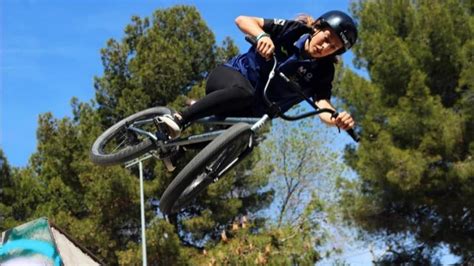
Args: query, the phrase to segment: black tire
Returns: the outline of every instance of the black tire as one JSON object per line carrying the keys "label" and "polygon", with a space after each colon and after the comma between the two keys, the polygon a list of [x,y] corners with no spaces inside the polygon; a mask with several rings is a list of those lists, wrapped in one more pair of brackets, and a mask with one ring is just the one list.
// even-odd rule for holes
{"label": "black tire", "polygon": [[[92,162],[99,165],[113,165],[127,162],[144,154],[154,148],[154,142],[148,137],[144,137],[136,135],[132,135],[135,139],[126,143],[124,147],[118,150],[108,151],[106,146],[110,144],[119,137],[125,137],[130,139],[130,134],[135,134],[126,128],[127,126],[135,122],[148,119],[165,114],[169,114],[173,111],[165,107],[154,107],[139,112],[129,116],[129,117],[123,119],[109,128],[97,138],[92,147],[90,155]],[[151,122],[148,126],[154,126]]]}
{"label": "black tire", "polygon": [[[253,147],[253,133],[247,123],[238,123],[229,128],[210,143],[189,162],[174,179],[167,188],[160,199],[160,209],[164,214],[168,214],[177,212],[194,198],[217,178],[221,177],[247,155]],[[215,167],[211,173],[208,172],[211,167]]]}

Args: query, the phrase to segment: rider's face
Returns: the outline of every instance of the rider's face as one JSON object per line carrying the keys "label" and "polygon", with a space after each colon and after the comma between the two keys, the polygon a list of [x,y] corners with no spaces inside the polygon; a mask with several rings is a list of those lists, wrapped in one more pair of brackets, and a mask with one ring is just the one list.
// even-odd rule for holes
{"label": "rider's face", "polygon": [[316,30],[311,39],[311,40],[306,42],[305,47],[306,52],[313,58],[320,58],[331,54],[343,47],[343,43],[333,31],[329,29],[324,29],[320,30]]}

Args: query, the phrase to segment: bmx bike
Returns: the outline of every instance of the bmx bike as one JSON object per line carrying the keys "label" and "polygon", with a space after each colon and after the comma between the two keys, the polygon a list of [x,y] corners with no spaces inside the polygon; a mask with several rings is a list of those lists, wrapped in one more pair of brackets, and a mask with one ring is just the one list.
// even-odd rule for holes
{"label": "bmx bike", "polygon": [[[267,114],[257,118],[251,117],[230,117],[226,118],[208,117],[194,121],[193,124],[216,125],[227,129],[211,130],[198,134],[175,139],[171,139],[166,133],[165,126],[156,118],[165,114],[172,114],[172,110],[165,107],[153,107],[134,114],[120,121],[101,134],[93,144],[91,152],[91,160],[98,165],[109,165],[125,163],[144,155],[149,154],[168,163],[170,157],[178,153],[180,149],[184,150],[193,149],[201,149],[197,155],[181,170],[168,186],[160,199],[159,208],[165,214],[177,213],[209,185],[217,181],[249,154],[260,141],[259,131],[265,123],[273,119]],[[298,84],[290,80],[281,72],[277,70],[277,59],[273,55],[273,65],[263,91],[263,98],[273,117],[279,117],[285,120],[294,121],[325,112],[330,113],[333,117],[337,117],[338,113],[330,109],[321,109],[303,93]],[[269,83],[276,76],[288,82],[289,88],[298,93],[314,110],[306,113],[290,116],[282,112],[277,104],[269,100],[268,93]],[[352,128],[346,131],[356,142],[359,138]],[[245,39],[255,45],[255,41],[250,38]]]}

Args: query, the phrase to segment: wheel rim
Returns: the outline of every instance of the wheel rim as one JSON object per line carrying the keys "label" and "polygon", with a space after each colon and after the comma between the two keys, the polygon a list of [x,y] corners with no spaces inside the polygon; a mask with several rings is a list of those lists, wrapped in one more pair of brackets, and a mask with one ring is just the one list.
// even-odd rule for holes
{"label": "wheel rim", "polygon": [[[148,139],[150,137],[139,134],[131,129],[130,130],[130,126],[133,126],[149,132],[155,132],[156,128],[152,122],[152,118],[156,116],[156,114],[151,114],[135,120],[130,121],[129,123],[125,123],[118,129],[117,129],[115,134],[113,134],[106,139],[99,148],[99,153],[103,155],[110,155],[118,153],[123,150],[124,150],[140,144]],[[147,120],[151,120],[147,123],[143,123]]]}

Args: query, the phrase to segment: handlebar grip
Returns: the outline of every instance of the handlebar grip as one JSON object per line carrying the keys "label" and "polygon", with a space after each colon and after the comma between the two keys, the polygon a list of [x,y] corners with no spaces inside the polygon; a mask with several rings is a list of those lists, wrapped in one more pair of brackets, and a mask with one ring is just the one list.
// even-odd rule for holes
{"label": "handlebar grip", "polygon": [[257,45],[257,41],[256,38],[252,37],[248,35],[246,35],[245,38],[245,40],[251,44],[252,46],[256,46]]}
{"label": "handlebar grip", "polygon": [[[360,136],[355,132],[356,131],[352,128],[346,131],[351,137],[355,142],[359,142],[360,140]],[[335,118],[340,114],[337,111],[333,113],[332,113],[331,117],[334,118]]]}
{"label": "handlebar grip", "polygon": [[360,140],[360,136],[355,132],[353,128],[349,129],[346,131],[351,137],[355,142],[359,142]]}

